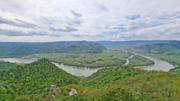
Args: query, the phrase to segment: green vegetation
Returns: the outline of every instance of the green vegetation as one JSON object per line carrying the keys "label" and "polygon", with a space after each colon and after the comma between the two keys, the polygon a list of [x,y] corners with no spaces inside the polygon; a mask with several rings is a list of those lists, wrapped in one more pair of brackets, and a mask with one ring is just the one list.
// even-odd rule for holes
{"label": "green vegetation", "polygon": [[137,55],[136,55],[131,59],[129,59],[129,65],[127,65],[131,67],[138,66],[144,66],[153,65],[154,63],[154,62],[141,56]]}
{"label": "green vegetation", "polygon": [[[0,72],[0,100],[4,100],[6,101],[13,100],[22,101],[20,100],[30,101],[34,100],[41,101],[49,101],[55,99],[58,101],[180,101],[180,77],[176,75],[168,73],[160,72],[156,72],[154,71],[150,72],[139,69],[132,68],[126,67],[119,67],[109,68],[103,69],[99,71],[91,76],[86,78],[81,78],[75,77],[71,75],[56,67],[47,60],[43,59],[28,65],[24,65],[18,66],[7,71]],[[70,90],[74,89],[78,92],[72,96],[69,95]]]}
{"label": "green vegetation", "polygon": [[163,60],[167,61],[174,65],[176,68],[171,70],[170,72],[176,74],[180,75],[180,47],[178,43],[173,43],[169,44],[161,44],[147,45],[136,48],[133,50],[140,52],[144,54],[147,54],[153,57],[159,58]]}
{"label": "green vegetation", "polygon": [[[103,67],[121,66],[122,66],[126,63],[126,59],[134,54],[130,53],[128,53],[123,51],[107,50],[101,53],[91,54],[74,54],[62,53],[58,53],[40,54],[28,56],[30,57],[42,58],[46,58],[50,60],[51,61],[60,63],[64,63],[64,64],[73,66],[82,67],[96,68]],[[130,59],[130,64],[128,65],[135,66],[145,66],[153,64],[153,62],[147,59],[140,56],[134,56],[134,58]]]}
{"label": "green vegetation", "polygon": [[70,65],[80,67],[87,67],[92,68],[103,67],[118,66],[122,65],[126,62],[125,59],[129,57],[132,54],[130,53],[126,53],[122,51],[103,51],[102,53],[92,54],[73,54],[63,53],[65,54],[60,53],[56,53],[44,54],[35,55],[32,57],[45,58],[46,58],[52,61],[60,63],[65,63],[63,64]]}
{"label": "green vegetation", "polygon": [[13,68],[8,71],[4,71],[0,72],[0,97],[2,100],[5,99],[14,99],[24,97],[26,98],[42,96],[46,90],[47,89],[52,85],[63,86],[68,85],[66,84],[76,83],[78,82],[78,78],[75,77],[69,74],[68,74],[62,70],[59,69],[49,62],[48,60],[42,59],[37,62],[33,63],[33,64],[17,66],[16,68]]}
{"label": "green vegetation", "polygon": [[[137,55],[130,59],[130,63],[127,67],[122,65],[127,61],[124,60],[133,54],[122,51],[114,51],[106,50],[102,52],[98,50],[99,54],[93,51],[89,52],[89,47],[85,52],[84,50],[79,53],[81,46],[76,47],[76,44],[73,49],[71,44],[68,52],[65,48],[63,51],[67,51],[66,53],[56,52],[46,54],[42,54],[32,55],[34,57],[44,58],[48,58],[50,60],[44,59],[39,60],[31,64],[25,65],[16,65],[8,63],[0,62],[0,69],[4,70],[6,71],[0,71],[0,100],[5,101],[55,101],[53,100],[62,101],[180,101],[180,61],[180,49],[178,41],[170,41],[140,42],[138,41],[133,43],[137,45],[133,45],[132,42],[123,43],[125,45],[115,45],[117,50],[118,46],[126,47],[123,49],[127,49],[146,54],[159,58],[166,60],[177,66],[177,67],[169,72],[146,71],[139,69],[130,67],[136,66],[140,66],[149,65],[153,62],[142,57]],[[56,67],[49,61],[53,61],[70,65],[81,67],[89,67],[93,68],[98,67],[107,67],[107,68],[100,70],[89,77],[84,78],[82,77],[75,77]],[[71,50],[72,50],[75,49],[74,54]],[[75,93],[71,96],[72,91]],[[105,49],[104,47],[99,49]]]}
{"label": "green vegetation", "polygon": [[0,61],[0,71],[4,70],[2,71],[7,70],[9,70],[11,68],[16,66],[16,65],[11,63],[5,62]]}
{"label": "green vegetation", "polygon": [[73,41],[69,42],[58,42],[40,43],[24,43],[12,42],[14,43],[8,42],[1,42],[0,45],[0,56],[3,57],[19,57],[28,55],[44,53],[97,53],[101,52],[105,49],[106,49],[105,47],[99,44],[94,42],[80,41]]}
{"label": "green vegetation", "polygon": [[109,68],[101,70],[95,73],[91,76],[85,79],[84,78],[84,82],[83,80],[85,86],[96,88],[99,88],[105,86],[107,84],[115,82],[113,81],[124,79],[124,78],[132,76],[132,77],[141,73],[143,73],[143,71],[141,71],[138,69],[126,68],[128,67],[117,68],[113,67],[115,68]]}
{"label": "green vegetation", "polygon": [[153,56],[159,58],[163,60],[165,60],[169,62],[175,66],[176,67],[169,72],[179,75],[180,75],[180,51],[176,51],[178,52],[174,52],[170,54],[166,53],[158,54],[150,54]]}
{"label": "green vegetation", "polygon": [[[136,40],[138,41],[133,41],[117,42],[113,42],[109,41],[105,42],[98,42],[108,48],[113,49],[134,51],[135,52],[149,55],[153,57],[159,58],[163,60],[167,61],[174,65],[176,68],[171,70],[170,72],[174,74],[176,74],[180,75],[180,41],[149,41],[140,41]],[[132,63],[134,64],[139,63],[137,62]],[[129,62],[131,63],[133,62]]]}

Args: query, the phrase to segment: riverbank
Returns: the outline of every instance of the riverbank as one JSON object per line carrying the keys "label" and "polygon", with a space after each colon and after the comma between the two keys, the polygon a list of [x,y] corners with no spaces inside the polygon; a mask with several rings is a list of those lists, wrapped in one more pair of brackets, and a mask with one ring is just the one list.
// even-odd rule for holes
{"label": "riverbank", "polygon": [[172,69],[175,68],[173,65],[166,61],[160,59],[154,58],[146,55],[135,53],[138,55],[148,59],[154,61],[154,65],[150,66],[148,66],[142,69],[149,70],[162,71],[167,72]]}
{"label": "riverbank", "polygon": [[[145,70],[152,71],[150,70],[161,71],[167,72],[171,69],[175,68],[174,66],[167,62],[159,59],[144,55],[140,54],[134,53],[134,55],[132,55],[127,58],[125,63],[124,66],[128,66],[130,62],[129,58],[130,59],[131,59],[135,56],[138,55],[145,58],[150,60],[154,62],[154,65],[142,66],[134,66],[136,69],[136,67],[141,68]],[[87,77],[91,75],[101,69],[103,69],[103,67],[99,68],[96,68],[80,67],[65,65],[61,63],[52,62],[52,64],[53,64],[59,68],[60,68],[69,73],[75,76],[80,76]],[[25,58],[27,59],[19,58],[4,58],[0,59],[0,61],[11,62],[9,63],[24,64],[29,64],[35,61],[37,61],[37,59],[29,59]]]}

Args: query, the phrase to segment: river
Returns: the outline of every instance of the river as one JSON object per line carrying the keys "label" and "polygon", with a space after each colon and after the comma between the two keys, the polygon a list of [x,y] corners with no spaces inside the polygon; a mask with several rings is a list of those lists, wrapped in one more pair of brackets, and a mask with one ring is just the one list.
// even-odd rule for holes
{"label": "river", "polygon": [[130,61],[128,60],[131,59],[136,55],[132,55],[130,56],[126,59],[125,58],[126,61],[124,65],[124,66],[128,66]]}
{"label": "river", "polygon": [[29,64],[33,62],[37,61],[37,59],[31,58],[33,59],[21,58],[0,58],[0,61],[8,62],[18,64]]}
{"label": "river", "polygon": [[[78,67],[70,66],[66,65],[53,62],[52,62],[53,64],[59,68],[60,68],[69,73],[75,76],[82,76],[87,77],[91,75],[101,69],[104,69],[102,68],[92,68],[80,67],[82,68]],[[134,55],[132,55],[126,59],[126,63],[123,65],[127,66],[129,63],[129,59],[133,58],[135,54],[136,55],[139,55],[148,59],[154,61],[154,65],[150,66],[147,66],[142,69],[149,70],[162,71],[166,72],[169,71],[169,70],[174,68],[174,66],[167,62],[159,59],[154,58],[140,54],[134,53]],[[0,61],[3,61],[12,63],[23,64],[27,64],[31,63],[35,61],[37,61],[37,59],[32,59],[16,58],[1,58]]]}
{"label": "river", "polygon": [[167,72],[172,69],[176,67],[174,66],[168,62],[166,61],[155,58],[141,54],[139,54],[135,53],[138,55],[153,61],[154,63],[154,65],[150,66],[148,66],[142,69],[149,70],[162,71]]}
{"label": "river", "polygon": [[91,75],[101,69],[102,68],[95,68],[95,69],[83,67],[68,66],[66,65],[53,62],[54,65],[61,69],[62,69],[67,72],[73,75],[78,76],[82,76],[87,77]]}

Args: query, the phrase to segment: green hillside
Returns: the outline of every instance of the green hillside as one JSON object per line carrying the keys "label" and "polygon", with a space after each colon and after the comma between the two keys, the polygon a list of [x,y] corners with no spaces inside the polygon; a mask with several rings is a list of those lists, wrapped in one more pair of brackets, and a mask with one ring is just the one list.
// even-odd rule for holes
{"label": "green hillside", "polygon": [[[143,70],[126,67],[119,67],[109,68],[103,69],[99,71],[91,76],[86,78],[81,78],[73,76],[56,67],[47,60],[43,59],[28,65],[24,65],[18,66],[7,71],[0,72],[0,99],[7,101],[11,100],[24,101],[30,101],[34,100],[41,101],[49,101],[53,100],[62,101],[180,101],[180,77],[176,75],[168,73],[160,72],[154,72],[156,71],[148,72]],[[71,97],[69,94],[73,88],[77,93]]]}
{"label": "green hillside", "polygon": [[9,100],[21,98],[28,98],[32,97],[35,98],[41,96],[43,96],[51,85],[64,86],[69,84],[76,83],[78,82],[78,78],[71,75],[56,67],[47,60],[45,58],[34,63],[28,65],[24,65],[18,66],[15,68],[13,68],[8,71],[4,71],[0,72],[0,98],[1,100],[5,99]]}
{"label": "green hillside", "polygon": [[[120,68],[110,68],[98,71],[98,72],[91,76],[87,78],[85,78],[81,81],[80,85],[69,85],[61,89],[67,90],[71,88],[75,88],[78,92],[79,93],[78,95],[73,97],[74,98],[67,96],[69,95],[65,93],[66,96],[62,96],[56,97],[62,100],[63,98],[67,98],[71,99],[67,101],[121,101],[179,101],[180,99],[180,86],[179,88],[180,81],[180,77],[178,76],[167,73],[161,72],[149,72],[137,69],[129,68],[122,68],[118,67]],[[71,100],[73,99],[80,99],[78,100]]]}
{"label": "green hillside", "polygon": [[0,71],[9,70],[11,68],[15,67],[16,65],[11,63],[0,61]]}

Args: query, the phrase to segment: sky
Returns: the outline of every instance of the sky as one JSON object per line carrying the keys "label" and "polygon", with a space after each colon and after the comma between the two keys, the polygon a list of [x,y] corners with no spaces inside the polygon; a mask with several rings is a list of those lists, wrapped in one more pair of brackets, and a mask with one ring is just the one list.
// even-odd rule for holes
{"label": "sky", "polygon": [[60,41],[78,41],[82,40],[93,41],[107,40],[112,41],[137,40],[180,40],[180,0],[0,0],[0,42],[37,42]]}

